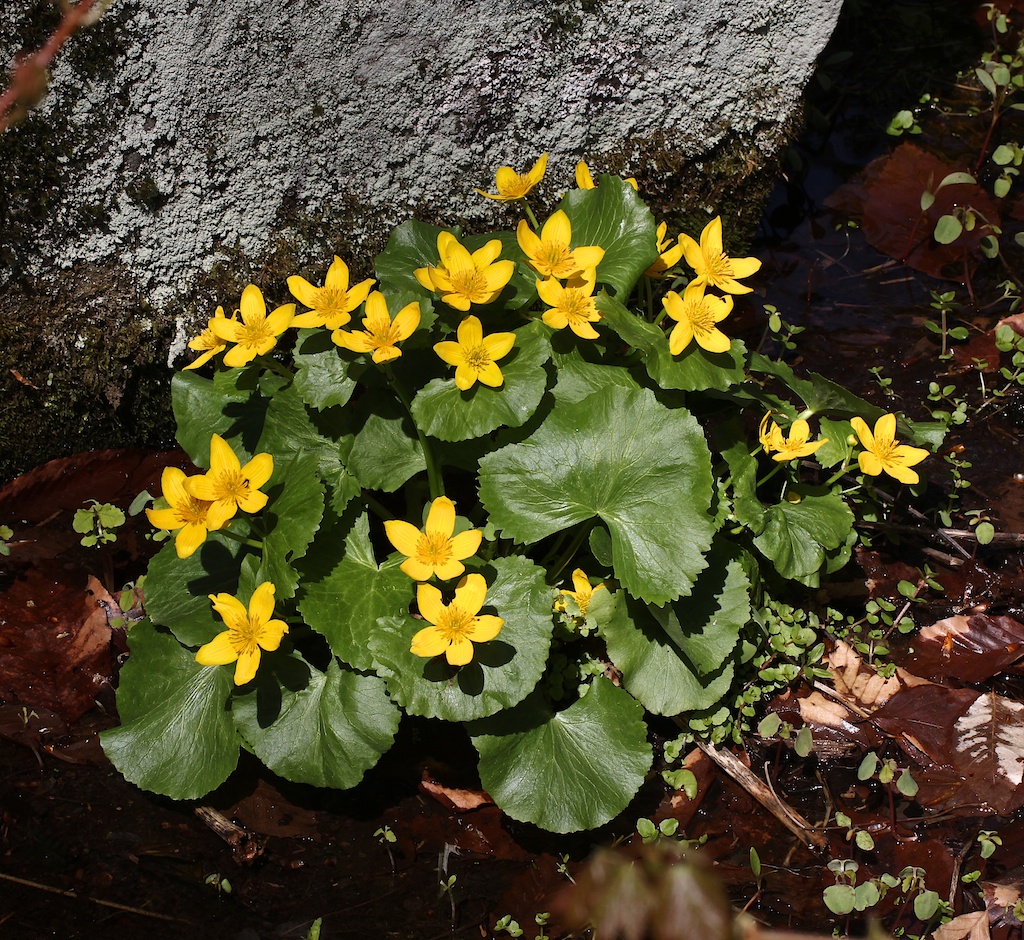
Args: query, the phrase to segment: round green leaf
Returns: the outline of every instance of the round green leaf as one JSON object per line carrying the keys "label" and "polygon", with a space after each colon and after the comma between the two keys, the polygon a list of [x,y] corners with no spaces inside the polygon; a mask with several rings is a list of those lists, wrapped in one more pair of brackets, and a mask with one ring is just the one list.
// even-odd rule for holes
{"label": "round green leaf", "polygon": [[648,374],[660,387],[685,390],[726,389],[744,380],[745,346],[741,341],[733,339],[729,351],[721,353],[707,352],[694,341],[676,357],[671,354],[667,335],[658,327],[648,322],[626,308],[614,298],[603,292],[596,301],[606,323],[629,345],[641,351]]}
{"label": "round green leaf", "polygon": [[577,403],[557,402],[540,427],[527,439],[489,454],[480,461],[480,497],[494,524],[515,541],[529,544],[574,525],[599,517],[611,534],[615,576],[630,593],[658,605],[688,593],[699,571],[705,567],[704,553],[709,549],[715,525],[708,515],[713,489],[710,454],[699,424],[686,409],[668,410],[650,391],[609,388]]}
{"label": "round green leaf", "polygon": [[539,681],[547,661],[553,628],[553,591],[545,583],[543,570],[521,555],[495,560],[492,566],[497,575],[490,584],[483,612],[495,614],[506,621],[496,639],[475,645],[473,662],[456,670],[448,665],[442,656],[428,660],[411,653],[412,636],[426,624],[407,615],[382,618],[370,638],[370,648],[376,661],[376,671],[386,680],[391,695],[408,713],[454,721],[465,721],[485,717],[512,706],[523,700]]}
{"label": "round green leaf", "polygon": [[855,517],[839,495],[830,494],[805,496],[798,502],[783,501],[767,509],[763,531],[754,538],[754,544],[774,565],[781,576],[792,579],[817,572],[825,560],[827,550],[837,549],[845,542],[853,526]]}
{"label": "round green leaf", "polygon": [[209,467],[210,441],[215,432],[229,441],[243,463],[253,454],[262,429],[267,400],[255,391],[259,372],[255,369],[229,369],[216,372],[211,380],[190,372],[177,372],[172,379],[172,408],[176,423],[176,439],[198,467]]}
{"label": "round green leaf", "polygon": [[417,281],[413,272],[418,268],[438,265],[437,236],[441,231],[450,231],[458,237],[459,230],[450,228],[445,229],[412,219],[404,222],[392,230],[385,248],[375,260],[375,271],[380,282],[379,287],[387,296],[390,292],[407,291],[429,299],[435,295]]}
{"label": "round green leaf", "polygon": [[225,705],[232,688],[233,669],[224,667],[206,667],[196,664],[194,655],[171,635],[157,631],[147,619],[132,627],[130,638],[131,655],[121,671],[117,702],[122,726],[101,733],[101,743],[108,758],[127,780],[143,788],[178,800],[197,799],[220,785],[237,765],[239,741],[231,716]]}
{"label": "round green leaf", "polygon": [[[299,606],[300,612],[308,625],[326,637],[335,655],[355,668],[368,671],[373,668],[374,661],[369,649],[369,639],[377,629],[377,620],[407,610],[414,593],[414,583],[398,566],[402,558],[396,554],[378,568],[370,541],[368,517],[364,512],[357,520],[346,540],[344,556],[328,575],[318,582],[304,583],[305,595]],[[325,534],[328,539],[335,540],[339,536],[333,531]]]}
{"label": "round green leaf", "polygon": [[620,299],[625,300],[642,274],[658,257],[656,226],[653,215],[634,189],[621,178],[602,175],[599,185],[589,190],[571,189],[558,206],[568,217],[572,227],[572,247],[595,245],[604,248],[605,254],[597,270],[598,281],[611,285]]}
{"label": "round green leaf", "polygon": [[153,622],[168,627],[181,642],[190,646],[204,645],[223,629],[223,624],[213,611],[208,594],[224,592],[234,594],[238,589],[240,562],[249,549],[217,532],[212,532],[202,546],[189,558],[181,559],[177,557],[173,540],[167,542],[150,563],[146,578],[146,612]]}
{"label": "round green leaf", "polygon": [[333,342],[329,331],[325,328],[299,330],[294,353],[296,372],[294,384],[303,401],[312,407],[320,409],[344,405],[348,402],[356,386],[356,382],[350,374],[352,370],[361,371],[361,365],[343,357],[339,349]]}
{"label": "round green leaf", "polygon": [[275,462],[274,474],[263,490],[271,497],[257,524],[265,533],[260,579],[274,582],[277,600],[292,598],[295,593],[300,578],[292,565],[294,561],[304,556],[321,522],[324,512],[324,487],[317,474],[317,457],[313,454],[299,454],[285,463],[281,461]]}
{"label": "round green leaf", "polygon": [[550,831],[563,833],[598,827],[624,810],[638,790],[653,759],[641,705],[626,692],[603,677],[596,678],[586,695],[561,712],[555,712],[536,694],[513,710],[473,724],[469,729],[478,752],[481,783],[502,810],[514,819],[533,823]]}
{"label": "round green leaf", "polygon": [[556,368],[557,382],[552,391],[554,398],[569,403],[578,402],[592,394],[614,385],[629,389],[636,389],[641,386],[631,372],[621,366],[600,364],[588,361],[584,358],[579,344],[574,344],[565,352],[559,352],[557,348],[553,350],[552,360]]}
{"label": "round green leaf", "polygon": [[480,437],[500,427],[520,427],[534,414],[546,389],[548,376],[542,365],[550,355],[550,329],[540,321],[535,321],[515,331],[518,338],[512,352],[498,363],[505,380],[499,388],[491,388],[478,382],[467,391],[458,390],[453,378],[433,380],[419,392],[412,404],[412,413],[419,427],[426,434],[444,441],[456,442]]}
{"label": "round green leaf", "polygon": [[[604,616],[596,616],[600,624],[600,632],[606,643],[609,657],[622,674],[624,687],[651,712],[672,716],[683,712],[703,710],[715,704],[728,692],[733,680],[734,664],[731,658],[724,660],[712,674],[703,674],[688,654],[699,650],[701,636],[696,632],[686,638],[686,648],[680,648],[673,643],[664,627],[671,618],[679,633],[679,622],[674,613],[648,607],[620,591],[609,595],[610,611]],[[606,603],[596,594],[593,603]],[[679,606],[685,609],[685,600]]]}
{"label": "round green leaf", "polygon": [[391,745],[401,717],[379,677],[360,675],[340,667],[333,657],[325,673],[311,668],[296,654],[267,661],[248,693],[235,697],[232,709],[237,727],[260,760],[273,771],[290,781],[346,789],[355,786]]}
{"label": "round green leaf", "polygon": [[957,240],[963,232],[963,226],[960,220],[954,216],[946,214],[940,217],[935,226],[934,233],[934,240],[940,244],[949,244]]}
{"label": "round green leaf", "polygon": [[347,465],[365,489],[392,492],[399,489],[408,479],[427,468],[423,452],[410,418],[399,403],[389,398],[375,397],[371,400],[364,399],[370,412],[355,438]]}

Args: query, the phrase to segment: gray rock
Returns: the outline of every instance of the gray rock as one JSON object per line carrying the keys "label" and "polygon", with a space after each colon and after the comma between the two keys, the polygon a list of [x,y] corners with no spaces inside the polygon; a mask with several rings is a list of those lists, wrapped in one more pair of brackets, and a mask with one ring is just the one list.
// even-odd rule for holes
{"label": "gray rock", "polygon": [[[524,172],[542,151],[550,152],[548,175],[538,194],[548,204],[572,184],[575,161],[585,157],[595,169],[636,175],[657,212],[727,213],[742,226],[755,220],[767,180],[748,188],[753,204],[742,203],[743,182],[768,165],[790,127],[806,80],[835,23],[842,0],[618,0],[544,0],[534,3],[471,3],[466,0],[291,0],[270,4],[247,0],[120,0],[95,28],[74,38],[55,69],[51,94],[26,125],[0,139],[0,160],[20,167],[27,193],[0,182],[0,209],[8,238],[0,241],[0,283],[17,292],[36,279],[20,309],[31,312],[62,271],[78,288],[104,277],[151,310],[153,329],[139,338],[173,359],[216,302],[234,303],[230,295],[208,296],[210,270],[235,269],[216,290],[254,280],[273,296],[285,299],[283,275],[305,269],[319,281],[333,252],[343,249],[356,270],[366,269],[390,227],[409,216],[486,227],[511,217],[471,189],[492,187],[495,168],[507,163]],[[0,51],[7,59],[25,38],[28,0],[0,7]],[[70,335],[45,340],[68,353],[92,349],[91,343]],[[294,266],[286,273],[265,262],[274,253]],[[733,207],[710,196],[726,189]],[[277,281],[260,282],[272,269]]]}

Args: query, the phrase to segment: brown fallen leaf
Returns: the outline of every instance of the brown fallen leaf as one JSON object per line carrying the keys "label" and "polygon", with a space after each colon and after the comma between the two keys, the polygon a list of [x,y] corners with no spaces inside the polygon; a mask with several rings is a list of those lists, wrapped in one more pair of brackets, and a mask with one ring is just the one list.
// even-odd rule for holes
{"label": "brown fallen leaf", "polygon": [[805,696],[798,698],[796,703],[804,726],[810,728],[813,737],[815,754],[825,760],[847,755],[854,751],[863,752],[879,745],[880,739],[869,722],[856,714],[847,706],[814,690]]}
{"label": "brown fallen leaf", "polygon": [[956,615],[922,628],[914,640],[914,651],[906,656],[903,661],[906,667],[916,673],[936,679],[951,677],[967,683],[982,682],[1003,671],[1024,657],[1024,625],[1011,617],[980,614],[972,616]]}
{"label": "brown fallen leaf", "polygon": [[939,927],[931,936],[933,940],[990,940],[990,935],[988,917],[986,911],[979,911],[960,915],[949,922]]}
{"label": "brown fallen leaf", "polygon": [[1012,912],[1020,901],[1024,887],[1024,869],[1018,867],[1006,873],[997,881],[988,881],[979,883],[983,891],[990,927],[1014,927],[1019,929],[1023,923]]}
{"label": "brown fallen leaf", "polygon": [[432,779],[425,768],[420,783],[420,789],[430,795],[444,806],[462,812],[473,810],[483,806],[493,805],[493,799],[484,791],[448,787]]}
{"label": "brown fallen leaf", "polygon": [[926,680],[912,674],[905,669],[897,668],[896,674],[884,679],[871,666],[867,665],[856,651],[844,641],[838,641],[827,659],[835,690],[839,697],[864,711],[872,712],[904,689],[927,684]]}

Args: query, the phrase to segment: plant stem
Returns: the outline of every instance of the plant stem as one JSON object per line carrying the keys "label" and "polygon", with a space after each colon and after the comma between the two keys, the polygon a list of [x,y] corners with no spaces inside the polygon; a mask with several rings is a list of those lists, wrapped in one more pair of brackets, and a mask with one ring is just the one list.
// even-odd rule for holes
{"label": "plant stem", "polygon": [[255,359],[259,364],[282,377],[289,380],[294,379],[294,373],[282,364],[269,356],[259,355]]}
{"label": "plant stem", "polygon": [[558,579],[563,570],[573,558],[587,536],[590,530],[588,526],[580,526],[579,530],[551,573],[548,576],[547,580],[549,584],[554,584]]}
{"label": "plant stem", "polygon": [[414,426],[425,459],[429,488],[433,500],[445,495],[442,476],[434,453],[426,436],[419,427],[411,410],[411,402],[404,389],[395,377],[390,365],[386,365],[384,370],[389,383],[404,406]]}
{"label": "plant stem", "polygon": [[363,489],[361,497],[366,506],[370,509],[380,518],[385,521],[398,518],[379,502]]}
{"label": "plant stem", "polygon": [[536,218],[525,197],[519,197],[519,201],[523,207],[528,219],[536,233],[540,234],[540,227]]}
{"label": "plant stem", "polygon": [[262,552],[264,546],[263,542],[241,536],[227,529],[219,529],[218,532],[236,542],[258,550]]}

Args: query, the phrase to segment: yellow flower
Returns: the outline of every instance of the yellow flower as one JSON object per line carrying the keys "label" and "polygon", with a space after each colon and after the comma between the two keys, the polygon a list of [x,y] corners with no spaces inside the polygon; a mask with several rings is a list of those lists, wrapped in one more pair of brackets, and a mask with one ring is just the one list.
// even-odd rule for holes
{"label": "yellow flower", "polygon": [[718,329],[716,324],[726,318],[732,310],[733,302],[732,297],[705,296],[703,283],[695,280],[687,286],[682,297],[675,291],[668,291],[663,301],[664,308],[670,317],[677,322],[669,337],[669,346],[671,355],[679,355],[694,338],[700,347],[710,352],[718,353],[727,351],[731,345],[729,338]]}
{"label": "yellow flower", "polygon": [[240,306],[241,322],[233,318],[216,317],[209,321],[209,328],[218,339],[236,344],[224,356],[224,364],[231,368],[243,366],[259,355],[264,355],[275,347],[278,338],[293,322],[295,304],[286,304],[278,307],[268,317],[263,296],[259,288],[250,284],[243,290]]}
{"label": "yellow flower", "polygon": [[470,557],[478,550],[482,537],[481,530],[471,529],[453,536],[456,518],[454,503],[446,497],[439,497],[432,502],[422,532],[403,520],[390,520],[385,522],[386,535],[394,547],[408,558],[400,567],[408,576],[418,581],[427,581],[432,575],[442,580],[449,580],[462,574],[465,569],[462,560]]}
{"label": "yellow flower", "polygon": [[197,663],[204,666],[215,666],[236,662],[234,685],[243,685],[255,677],[261,658],[261,650],[276,651],[289,627],[283,620],[272,619],[275,587],[271,582],[262,582],[252,594],[247,610],[238,598],[226,593],[209,595],[214,608],[228,628],[198,650],[195,657]]}
{"label": "yellow flower", "polygon": [[[578,189],[587,190],[594,189],[595,185],[589,167],[586,162],[581,161],[576,164],[575,175]],[[631,177],[624,180],[636,191],[638,191],[638,185],[636,179]]]}
{"label": "yellow flower", "polygon": [[827,442],[827,438],[814,442],[808,442],[809,434],[809,426],[806,420],[797,419],[791,423],[789,437],[785,437],[776,423],[772,420],[770,430],[768,424],[772,412],[768,412],[761,421],[759,438],[766,453],[777,451],[773,456],[773,460],[781,462],[802,458],[811,455]]}
{"label": "yellow flower", "polygon": [[324,326],[334,331],[350,321],[350,315],[366,298],[376,280],[369,278],[350,288],[348,266],[336,255],[328,270],[323,287],[316,287],[300,276],[292,276],[287,279],[289,291],[300,303],[313,309],[296,316],[291,324],[298,328]]}
{"label": "yellow flower", "polygon": [[178,532],[175,538],[175,548],[179,558],[186,558],[193,554],[205,540],[209,530],[222,527],[210,523],[208,515],[212,503],[192,496],[184,487],[185,473],[177,467],[165,467],[162,473],[162,495],[170,507],[163,509],[146,508],[146,514],[154,528]]}
{"label": "yellow flower", "polygon": [[229,444],[217,434],[212,434],[210,449],[210,469],[206,474],[189,478],[184,483],[186,491],[194,497],[213,503],[207,512],[208,528],[219,529],[235,515],[238,509],[251,513],[260,511],[267,504],[268,496],[258,490],[269,480],[273,470],[273,457],[268,453],[257,454],[243,467]]}
{"label": "yellow flower", "polygon": [[349,332],[337,328],[332,334],[332,340],[338,346],[359,353],[372,352],[372,360],[377,363],[386,363],[402,356],[397,343],[409,338],[419,325],[421,317],[419,302],[408,303],[392,320],[384,296],[375,290],[367,297],[363,322],[365,330]]}
{"label": "yellow flower", "polygon": [[539,238],[524,219],[520,221],[517,230],[517,240],[531,267],[544,277],[569,278],[589,268],[596,268],[606,253],[601,246],[589,246],[570,248],[572,234],[570,220],[564,211],[558,210],[544,223]]}
{"label": "yellow flower", "polygon": [[706,225],[701,234],[699,244],[689,235],[684,234],[679,236],[687,262],[697,274],[696,282],[707,284],[730,294],[750,293],[752,289],[739,283],[736,279],[750,276],[760,269],[761,261],[755,258],[733,259],[723,252],[723,246],[721,217],[717,217]]}
{"label": "yellow flower", "polygon": [[680,236],[673,245],[667,237],[667,223],[661,223],[657,229],[657,233],[659,257],[644,273],[650,277],[662,277],[679,262],[683,255],[682,237]]}
{"label": "yellow flower", "polygon": [[492,387],[500,387],[504,380],[496,361],[507,355],[513,347],[516,336],[514,332],[500,332],[484,337],[480,320],[474,316],[469,316],[462,321],[457,330],[457,341],[445,341],[437,343],[433,347],[438,356],[446,363],[456,367],[455,384],[462,391],[468,390],[479,380],[482,384]]}
{"label": "yellow flower", "polygon": [[[207,326],[200,335],[189,342],[188,347],[193,350],[201,351],[201,355],[182,369],[186,370],[199,368],[216,355],[226,348],[226,343],[213,332],[213,321],[219,319],[226,319],[222,306],[217,306],[214,317],[210,319]],[[237,315],[237,310],[230,319],[235,320]]]}
{"label": "yellow flower", "polygon": [[503,626],[503,619],[493,615],[480,615],[486,596],[487,588],[484,576],[474,573],[466,576],[457,585],[453,601],[447,606],[443,604],[441,592],[429,584],[419,584],[417,592],[417,602],[421,616],[431,625],[417,632],[412,640],[411,651],[414,655],[431,658],[444,653],[449,664],[456,666],[466,665],[472,660],[474,653],[473,642],[486,642],[496,637]]}
{"label": "yellow flower", "polygon": [[[588,577],[582,569],[576,568],[572,574],[572,580],[575,591],[561,590],[559,594],[572,598],[576,603],[582,616],[586,616],[593,594],[598,590],[605,587],[603,582],[593,587]],[[562,605],[557,609],[564,610],[564,602],[558,602],[555,606]]]}
{"label": "yellow flower", "polygon": [[441,232],[436,239],[441,265],[416,269],[414,274],[418,282],[427,289],[441,294],[443,299],[450,307],[467,312],[472,304],[488,304],[495,301],[514,273],[514,263],[510,260],[497,261],[502,249],[501,241],[494,238],[472,254],[449,232]]}
{"label": "yellow flower", "polygon": [[601,315],[597,309],[593,295],[596,276],[595,270],[591,268],[580,275],[568,280],[565,286],[553,279],[535,282],[540,299],[550,307],[542,316],[543,322],[554,329],[561,329],[568,325],[574,333],[582,338],[593,339],[598,338],[599,334],[590,324],[601,320]]}
{"label": "yellow flower", "polygon": [[868,475],[877,476],[884,472],[903,483],[911,484],[919,482],[919,474],[910,469],[930,455],[927,450],[897,443],[895,438],[896,418],[894,414],[886,414],[876,421],[873,433],[861,417],[852,417],[851,424],[865,450],[857,456],[861,471]]}
{"label": "yellow flower", "polygon": [[527,174],[519,174],[511,166],[504,166],[498,169],[496,175],[496,182],[497,194],[491,194],[479,189],[474,190],[480,195],[503,202],[514,201],[524,197],[540,182],[545,173],[549,153],[544,152]]}

